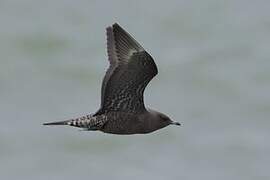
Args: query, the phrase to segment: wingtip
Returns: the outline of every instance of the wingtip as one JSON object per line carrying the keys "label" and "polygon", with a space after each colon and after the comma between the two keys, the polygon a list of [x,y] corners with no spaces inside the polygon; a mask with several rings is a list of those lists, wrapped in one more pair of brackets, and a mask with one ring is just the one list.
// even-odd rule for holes
{"label": "wingtip", "polygon": [[112,29],[112,26],[108,26],[107,28],[106,26],[106,30],[107,32]]}
{"label": "wingtip", "polygon": [[[125,32],[127,31],[123,29],[125,28],[122,28],[118,23],[114,23],[112,26],[113,30],[116,31],[121,31],[127,34],[128,34],[130,33]],[[130,36],[131,35],[129,35],[129,36]]]}
{"label": "wingtip", "polygon": [[120,25],[116,22],[115,23],[114,22],[112,26],[114,27],[116,26],[120,27]]}
{"label": "wingtip", "polygon": [[112,29],[118,27],[122,27],[116,22],[114,23],[110,26],[108,26],[107,25],[106,30]]}

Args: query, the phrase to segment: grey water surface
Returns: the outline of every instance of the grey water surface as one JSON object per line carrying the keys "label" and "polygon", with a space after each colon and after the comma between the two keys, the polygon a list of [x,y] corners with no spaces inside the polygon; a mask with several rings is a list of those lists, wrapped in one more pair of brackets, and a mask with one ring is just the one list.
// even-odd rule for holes
{"label": "grey water surface", "polygon": [[[200,1],[191,0],[169,1],[114,1],[24,0],[1,0],[0,5],[0,113],[1,117],[0,134],[0,180],[7,180],[43,180],[104,179],[117,180],[121,179],[188,180],[247,180],[270,179],[270,149],[270,2],[261,0],[256,1],[240,0],[216,1],[212,0]],[[159,69],[159,73],[145,90],[145,102],[148,106],[170,115],[171,119],[183,123],[183,127],[172,126],[147,135],[121,136],[92,132],[83,132],[71,127],[44,127],[42,123],[75,117],[96,111],[100,104],[100,92],[102,79],[108,65],[106,50],[105,27],[117,22],[133,35],[154,58]]]}

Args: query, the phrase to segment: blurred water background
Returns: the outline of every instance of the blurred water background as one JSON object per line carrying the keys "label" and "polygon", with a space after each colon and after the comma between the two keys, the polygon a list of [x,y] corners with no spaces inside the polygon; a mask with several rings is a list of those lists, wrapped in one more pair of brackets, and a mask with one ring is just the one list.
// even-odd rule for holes
{"label": "blurred water background", "polygon": [[[0,0],[0,112],[1,116],[0,137],[0,180],[25,179],[30,180],[45,179],[69,180],[76,179],[109,179],[113,180],[126,179],[132,180],[141,179],[161,180],[166,179],[248,180],[269,179],[270,154],[270,70],[270,1],[229,0],[225,1],[208,0],[204,1],[185,0],[175,1],[92,1],[80,0],[76,1],[66,0]],[[70,127],[45,127],[40,124],[47,121],[63,120],[96,111],[99,107],[101,82],[107,66],[105,27],[117,21],[122,26],[140,42],[155,59],[159,72],[145,92],[146,105],[170,115],[171,119],[184,123],[183,127],[168,127],[148,135],[121,136],[92,132],[82,132]]]}

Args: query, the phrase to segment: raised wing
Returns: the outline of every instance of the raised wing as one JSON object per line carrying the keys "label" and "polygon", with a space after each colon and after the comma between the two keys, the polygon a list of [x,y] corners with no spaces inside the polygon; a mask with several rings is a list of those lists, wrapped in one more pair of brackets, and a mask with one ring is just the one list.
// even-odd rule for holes
{"label": "raised wing", "polygon": [[143,49],[141,45],[126,32],[117,24],[112,25],[114,26],[106,28],[107,34],[107,49],[110,65],[103,80],[102,86],[101,105],[100,110],[95,114],[100,114],[112,111],[118,111],[134,113],[140,113],[146,110],[144,105],[143,94],[145,88],[149,82],[158,72],[156,65],[152,57]]}

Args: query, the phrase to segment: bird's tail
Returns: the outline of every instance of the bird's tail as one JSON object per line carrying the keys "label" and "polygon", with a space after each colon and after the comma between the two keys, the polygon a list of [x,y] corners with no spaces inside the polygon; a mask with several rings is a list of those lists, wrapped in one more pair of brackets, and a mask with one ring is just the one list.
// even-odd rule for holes
{"label": "bird's tail", "polygon": [[43,125],[70,125],[70,122],[73,120],[68,120],[64,121],[60,121],[47,123],[43,123]]}
{"label": "bird's tail", "polygon": [[63,121],[59,121],[53,122],[45,123],[42,125],[67,125],[77,127],[83,128],[87,128],[91,125],[94,125],[96,121],[96,117],[94,117],[90,114],[91,115],[82,116],[79,118],[71,119]]}

